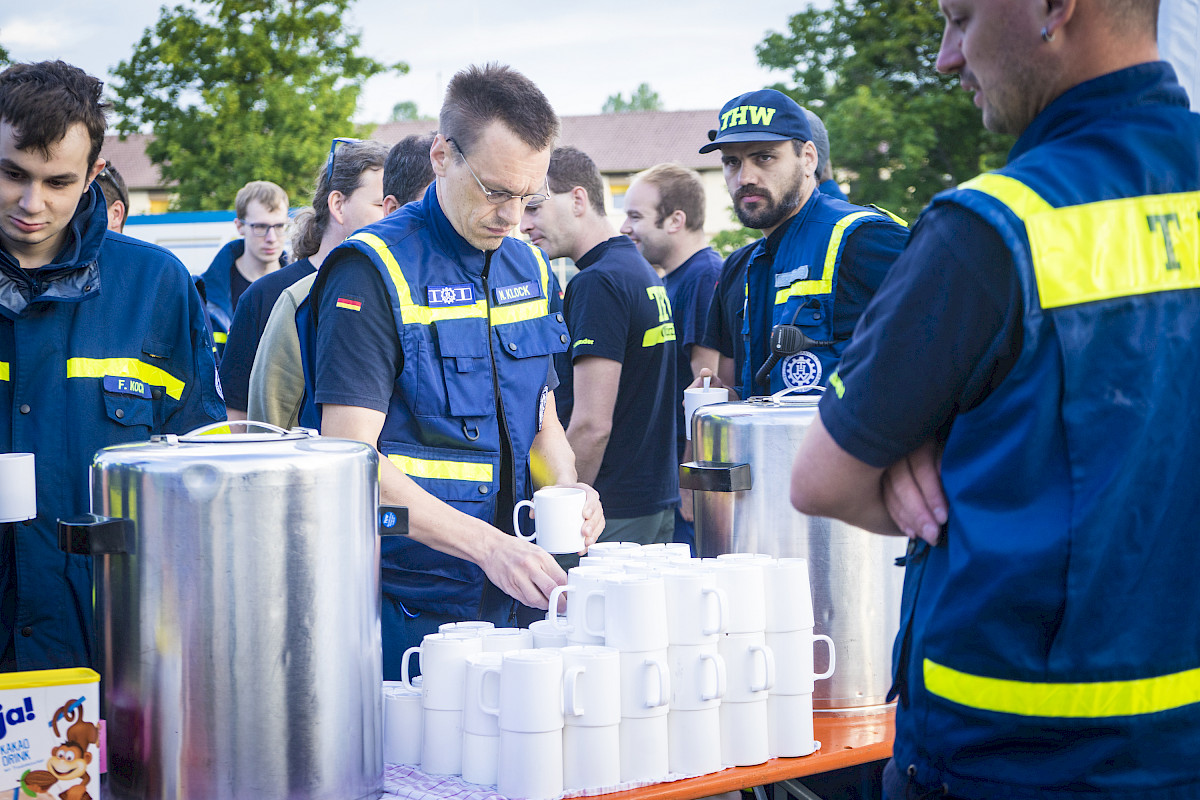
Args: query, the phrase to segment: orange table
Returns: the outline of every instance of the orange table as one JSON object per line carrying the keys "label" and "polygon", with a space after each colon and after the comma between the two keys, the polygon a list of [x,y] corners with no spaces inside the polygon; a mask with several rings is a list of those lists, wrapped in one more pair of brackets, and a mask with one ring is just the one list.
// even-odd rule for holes
{"label": "orange table", "polygon": [[596,796],[589,800],[694,800],[729,791],[782,782],[888,758],[891,754],[895,730],[893,709],[880,714],[833,718],[817,713],[814,724],[815,737],[821,744],[821,749],[808,756],[797,758],[776,758],[757,766],[733,768],[703,776]]}

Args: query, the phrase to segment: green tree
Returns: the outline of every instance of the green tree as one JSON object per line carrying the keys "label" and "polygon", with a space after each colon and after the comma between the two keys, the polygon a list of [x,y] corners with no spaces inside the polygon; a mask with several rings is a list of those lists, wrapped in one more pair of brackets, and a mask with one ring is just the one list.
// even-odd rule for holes
{"label": "green tree", "polygon": [[761,66],[788,73],[792,83],[775,85],[821,116],[830,134],[832,163],[839,174],[849,177],[851,200],[858,203],[876,203],[912,221],[936,192],[1003,164],[1013,139],[987,132],[969,94],[961,90],[958,77],[938,74],[934,67],[943,27],[936,0],[835,0],[827,10],[809,8],[790,17],[787,33],[771,32],[755,49]]}
{"label": "green tree", "polygon": [[121,119],[117,128],[122,134],[143,131],[154,134],[146,153],[177,192],[177,210],[211,210],[231,208],[237,189],[252,179],[275,181],[301,202],[310,194],[314,172],[326,157],[332,136],[364,136],[368,131],[350,123],[364,80],[387,70],[407,71],[406,64],[387,65],[355,53],[361,36],[342,27],[342,15],[353,0],[199,0],[188,6],[162,7],[156,24],[145,31],[130,59],[116,66],[115,108]]}
{"label": "green tree", "polygon": [[731,220],[740,227],[720,231],[713,235],[710,241],[710,246],[720,254],[722,258],[726,258],[739,248],[761,237],[763,232],[748,228],[741,225],[734,211],[730,208],[729,215]]}
{"label": "green tree", "polygon": [[663,109],[663,104],[657,92],[653,90],[648,83],[642,83],[632,92],[629,100],[624,99],[623,93],[619,93],[609,96],[602,107],[602,113],[606,114],[615,113],[623,113],[633,111],[658,111]]}
{"label": "green tree", "polygon": [[396,103],[393,107],[389,121],[393,122],[410,121],[429,120],[433,118],[421,115],[416,102],[410,100]]}
{"label": "green tree", "polygon": [[9,52],[0,44],[0,68],[8,64],[10,60]]}

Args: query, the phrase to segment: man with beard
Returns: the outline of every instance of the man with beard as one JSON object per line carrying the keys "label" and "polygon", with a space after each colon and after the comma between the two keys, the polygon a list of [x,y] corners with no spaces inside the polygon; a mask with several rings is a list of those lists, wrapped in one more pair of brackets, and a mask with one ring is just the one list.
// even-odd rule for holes
{"label": "man with beard", "polygon": [[[710,311],[703,344],[720,352],[716,385],[726,385],[744,397],[792,388],[799,392],[823,391],[866,305],[907,240],[907,227],[882,212],[837,200],[816,190],[817,151],[804,109],[783,93],[768,89],[744,94],[724,104],[716,137],[699,151],[721,150],[723,171],[738,217],[744,226],[763,231],[764,238],[740,249],[726,260]],[[772,331],[778,326],[789,326],[783,339],[800,340],[802,350],[771,353]]]}

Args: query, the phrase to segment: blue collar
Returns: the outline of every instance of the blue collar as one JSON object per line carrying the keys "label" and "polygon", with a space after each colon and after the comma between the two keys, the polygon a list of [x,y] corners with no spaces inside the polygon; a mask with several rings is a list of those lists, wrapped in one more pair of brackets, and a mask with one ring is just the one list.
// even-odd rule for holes
{"label": "blue collar", "polygon": [[441,208],[437,192],[438,181],[436,179],[427,189],[421,201],[422,212],[434,240],[439,249],[450,255],[469,272],[476,275],[482,275],[486,260],[485,252],[473,246],[457,232]]}
{"label": "blue collar", "polygon": [[1063,93],[1038,114],[1018,139],[1009,154],[1009,163],[1040,144],[1075,132],[1094,123],[1099,118],[1110,118],[1133,106],[1161,104],[1178,105],[1187,108],[1189,104],[1186,92],[1179,84],[1173,67],[1166,61],[1144,63],[1103,75],[1077,85]]}

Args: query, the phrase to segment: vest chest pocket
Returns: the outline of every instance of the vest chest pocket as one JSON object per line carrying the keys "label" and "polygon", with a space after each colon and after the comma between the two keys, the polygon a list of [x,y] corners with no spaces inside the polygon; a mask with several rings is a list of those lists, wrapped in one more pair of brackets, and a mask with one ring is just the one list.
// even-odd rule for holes
{"label": "vest chest pocket", "polygon": [[[126,378],[115,378],[109,377],[104,379],[103,398],[107,417],[113,422],[123,426],[144,426],[150,429],[154,428],[156,417],[155,408],[156,402],[152,393],[162,394],[160,389],[155,392],[152,388]],[[111,387],[115,382],[130,383],[145,387],[145,395],[124,389]]]}
{"label": "vest chest pocket", "polygon": [[552,313],[542,316],[496,326],[496,330],[503,352],[510,357],[518,359],[549,355],[567,351],[571,339],[561,313]]}
{"label": "vest chest pocket", "polygon": [[489,353],[489,333],[487,320],[480,318],[441,320],[434,323],[439,354],[441,378],[449,414],[456,417],[486,416],[494,413],[494,391]]}

